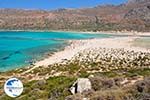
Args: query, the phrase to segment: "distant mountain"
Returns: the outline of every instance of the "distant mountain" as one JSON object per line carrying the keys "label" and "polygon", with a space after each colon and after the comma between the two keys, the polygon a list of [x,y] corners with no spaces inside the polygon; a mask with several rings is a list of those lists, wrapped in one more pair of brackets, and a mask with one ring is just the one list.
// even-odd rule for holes
{"label": "distant mountain", "polygon": [[149,0],[128,0],[128,3],[138,3],[145,2],[149,2]]}
{"label": "distant mountain", "polygon": [[129,0],[128,2],[120,5],[114,6],[116,5],[102,5],[91,8],[71,9],[60,9],[51,11],[33,10],[10,9],[0,9],[0,29],[5,29],[14,30],[18,29],[23,30],[27,29],[36,30],[67,30],[88,31],[120,31],[125,30],[132,31],[130,30],[139,31],[150,31],[150,0]]}

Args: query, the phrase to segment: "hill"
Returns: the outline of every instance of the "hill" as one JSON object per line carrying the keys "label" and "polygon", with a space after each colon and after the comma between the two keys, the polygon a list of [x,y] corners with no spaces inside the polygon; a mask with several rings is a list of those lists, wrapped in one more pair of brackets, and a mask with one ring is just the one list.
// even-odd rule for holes
{"label": "hill", "polygon": [[0,29],[17,30],[27,30],[25,29],[34,30],[67,30],[88,31],[125,31],[123,30],[132,31],[130,30],[139,31],[150,31],[149,26],[150,28],[150,1],[148,0],[129,0],[128,2],[120,5],[102,5],[91,8],[70,9],[60,9],[51,11],[33,10],[13,9],[0,9]]}

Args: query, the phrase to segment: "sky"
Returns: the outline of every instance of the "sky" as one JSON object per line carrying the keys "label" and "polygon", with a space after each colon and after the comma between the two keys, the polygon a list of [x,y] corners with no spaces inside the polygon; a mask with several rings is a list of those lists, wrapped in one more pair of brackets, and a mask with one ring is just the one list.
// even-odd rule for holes
{"label": "sky", "polygon": [[120,4],[124,2],[126,2],[126,0],[0,0],[0,8],[10,8],[25,9],[37,9],[50,10],[62,8],[80,8],[93,7],[97,5],[111,4],[115,4],[116,5]]}

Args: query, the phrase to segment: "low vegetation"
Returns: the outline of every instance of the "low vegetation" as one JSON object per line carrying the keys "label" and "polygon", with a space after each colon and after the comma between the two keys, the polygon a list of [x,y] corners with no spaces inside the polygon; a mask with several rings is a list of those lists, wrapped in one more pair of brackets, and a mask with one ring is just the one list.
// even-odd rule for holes
{"label": "low vegetation", "polygon": [[[23,79],[24,87],[24,91],[21,96],[15,99],[18,100],[65,100],[63,99],[70,100],[81,100],[84,98],[90,98],[90,100],[142,100],[148,100],[150,97],[150,69],[148,68],[138,69],[134,69],[128,70],[124,69],[114,70],[106,72],[98,72],[90,73],[86,71],[89,69],[85,69],[82,65],[80,67],[78,63],[71,63],[65,66],[63,65],[57,65],[46,67],[40,67],[32,71],[32,73],[28,73],[23,77],[19,77]],[[87,91],[81,94],[79,93],[71,96],[71,91],[70,93],[69,89],[75,81],[78,78],[82,78],[80,77],[88,78],[91,80],[92,84],[92,90]],[[118,82],[120,82],[127,78],[130,80],[135,80],[139,78],[137,77],[143,77],[143,80],[140,80],[131,85],[127,83],[127,85],[125,84],[123,85]],[[31,74],[31,76],[37,74],[38,72],[38,76],[35,77],[44,77],[39,80],[33,80],[29,81],[27,74]],[[14,100],[2,92],[1,97],[0,95],[0,100]],[[21,72],[27,68],[23,69],[20,69],[16,70],[16,74]],[[43,78],[48,74],[50,74],[49,78],[45,79]],[[62,73],[55,76],[55,74],[59,72],[61,72]],[[0,75],[5,75],[8,73],[3,73]],[[8,75],[15,72],[11,71]],[[2,83],[1,85],[1,89],[2,89],[3,85]],[[92,75],[94,77],[89,77]],[[54,76],[51,75],[53,74]]]}

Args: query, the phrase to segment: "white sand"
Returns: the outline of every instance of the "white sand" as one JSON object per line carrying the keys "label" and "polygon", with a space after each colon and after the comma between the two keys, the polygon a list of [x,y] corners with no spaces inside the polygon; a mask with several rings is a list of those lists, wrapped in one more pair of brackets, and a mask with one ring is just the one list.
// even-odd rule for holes
{"label": "white sand", "polygon": [[43,60],[36,62],[33,67],[25,72],[23,73],[25,73],[29,72],[37,67],[42,66],[46,66],[56,63],[61,63],[64,59],[69,60],[73,57],[79,52],[86,49],[91,48],[89,49],[97,47],[106,48],[113,48],[115,49],[120,48],[124,48],[126,50],[131,50],[145,52],[150,52],[150,50],[143,48],[138,47],[134,47],[133,48],[132,43],[134,40],[135,39],[139,37],[120,37],[118,38],[110,38],[100,39],[96,39],[80,40],[70,41],[71,43],[71,45],[67,47],[62,51],[57,52],[51,56]]}

